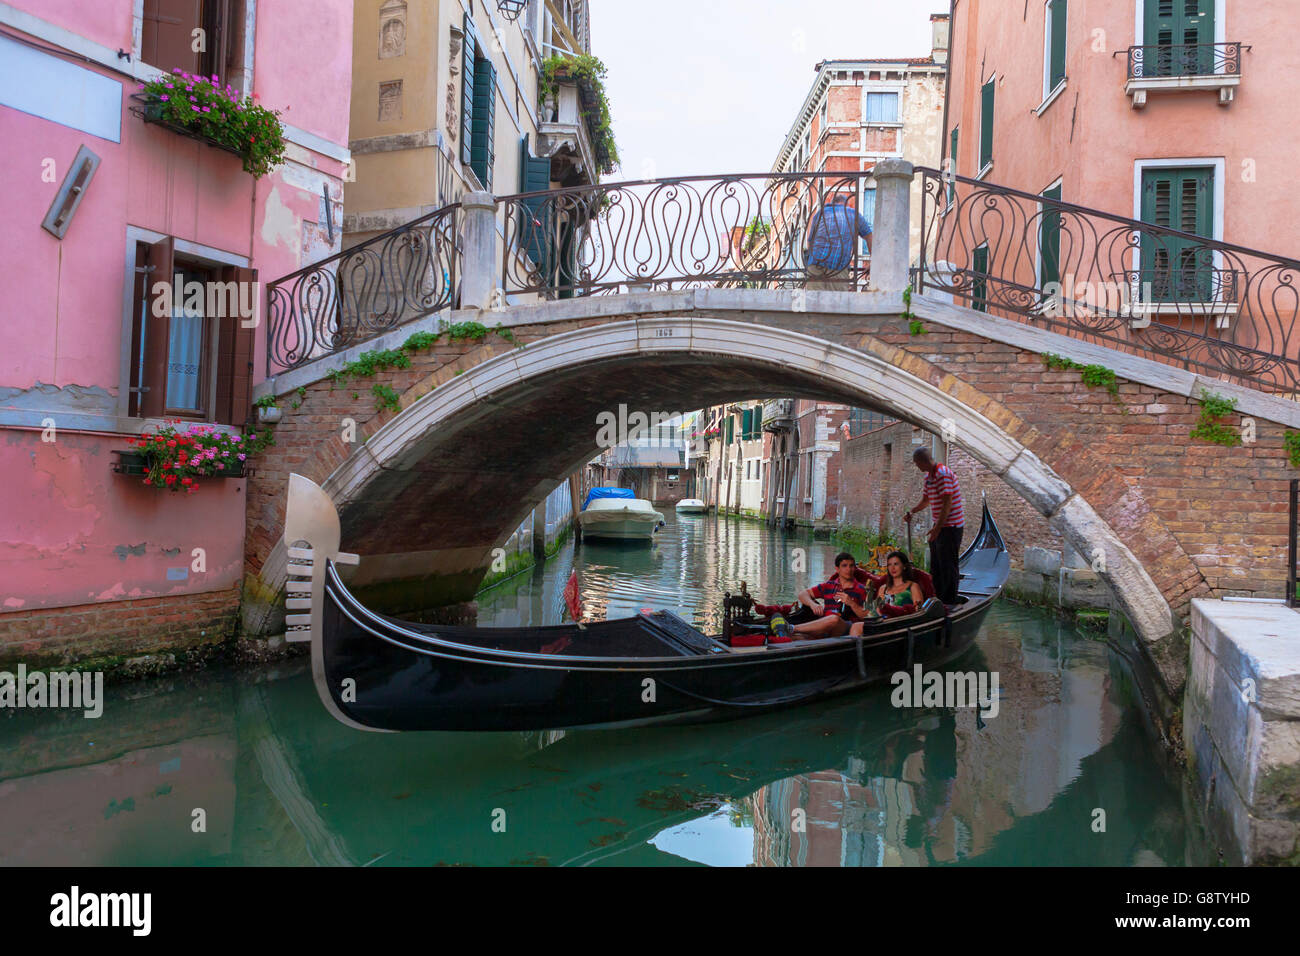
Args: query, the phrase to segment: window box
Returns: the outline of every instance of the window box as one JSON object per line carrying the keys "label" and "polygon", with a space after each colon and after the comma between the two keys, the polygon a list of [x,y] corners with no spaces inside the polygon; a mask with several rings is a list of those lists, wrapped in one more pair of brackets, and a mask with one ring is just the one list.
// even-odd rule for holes
{"label": "window box", "polygon": [[[148,475],[148,460],[144,452],[118,449],[113,452],[118,456],[118,460],[113,464],[112,469],[114,473],[130,477],[143,478]],[[246,461],[235,461],[232,466],[219,473],[205,476],[205,480],[212,478],[221,478],[226,479],[247,477],[245,470]]]}
{"label": "window box", "polygon": [[163,114],[165,104],[154,95],[146,93],[132,94],[131,99],[141,104],[137,107],[131,107],[131,111],[141,118],[146,124],[157,125],[181,136],[189,138],[227,152],[242,159],[242,153],[233,147],[195,129],[186,127],[165,118]]}

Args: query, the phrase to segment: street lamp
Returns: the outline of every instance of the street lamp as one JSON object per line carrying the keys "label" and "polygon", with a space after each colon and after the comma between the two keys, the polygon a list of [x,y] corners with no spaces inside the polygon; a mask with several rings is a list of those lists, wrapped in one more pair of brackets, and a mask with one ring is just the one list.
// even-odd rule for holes
{"label": "street lamp", "polygon": [[527,4],[527,0],[497,0],[497,6],[500,13],[504,16],[507,21],[512,22],[516,21],[523,11]]}

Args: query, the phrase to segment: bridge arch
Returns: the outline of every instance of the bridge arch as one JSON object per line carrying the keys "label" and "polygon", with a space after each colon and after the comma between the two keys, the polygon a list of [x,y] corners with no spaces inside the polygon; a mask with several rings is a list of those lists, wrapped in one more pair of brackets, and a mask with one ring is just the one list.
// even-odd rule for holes
{"label": "bridge arch", "polygon": [[[1047,519],[1080,554],[1104,558],[1097,570],[1144,641],[1156,642],[1177,631],[1177,619],[1164,595],[1138,559],[1093,505],[1019,438],[1034,434],[1033,428],[992,397],[869,333],[842,334],[840,343],[783,328],[694,314],[613,321],[550,335],[521,349],[511,349],[449,376],[442,370],[407,389],[401,412],[380,427],[340,464],[332,446],[317,450],[314,469],[343,516],[344,548],[365,555],[358,586],[428,574],[462,576],[472,591],[499,536],[522,520],[536,503],[597,451],[595,424],[586,435],[571,426],[624,403],[638,410],[660,409],[676,397],[692,408],[748,397],[799,395],[876,409],[934,432],[949,431],[957,444],[1001,478]],[[517,426],[520,415],[537,422],[563,415],[566,441],[555,447],[529,446]],[[275,592],[283,586],[283,544],[277,546],[261,569],[262,584]],[[469,532],[489,507],[495,524],[485,536]],[[438,547],[419,549],[407,528]],[[432,520],[427,513],[437,500],[445,502],[440,516]],[[516,464],[499,459],[527,448]],[[1075,459],[1088,451],[1072,446]]]}

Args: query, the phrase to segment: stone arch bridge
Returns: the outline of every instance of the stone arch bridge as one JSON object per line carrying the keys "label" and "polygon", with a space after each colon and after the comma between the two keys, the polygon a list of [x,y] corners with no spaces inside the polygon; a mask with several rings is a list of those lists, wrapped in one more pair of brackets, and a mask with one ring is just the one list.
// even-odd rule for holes
{"label": "stone arch bridge", "polygon": [[[874,409],[935,432],[942,431],[1024,498],[1081,554],[1091,557],[1172,692],[1182,687],[1187,654],[1180,635],[1192,598],[1230,593],[1280,597],[1285,575],[1286,428],[1300,428],[1300,406],[1274,393],[1186,366],[1004,314],[910,279],[907,227],[907,180],[893,191],[877,166],[881,193],[870,288],[834,289],[719,287],[619,291],[510,305],[442,310],[403,322],[381,335],[277,372],[258,391],[283,397],[276,439],[249,479],[245,629],[250,635],[281,630],[286,557],[281,537],[287,475],[296,471],[320,483],[339,505],[345,550],[364,555],[351,583],[368,603],[395,612],[471,599],[496,547],[552,489],[597,452],[597,416],[625,404],[630,410],[689,409],[735,400],[801,396]],[[409,352],[410,365],[340,384],[329,375],[365,351],[399,348],[413,334],[468,322],[508,332],[455,341],[448,333]],[[1203,389],[1237,399],[1236,414],[1253,419],[1253,442],[1233,448],[1192,440]],[[461,302],[490,305],[501,259],[474,274],[474,223],[466,222]],[[1116,390],[1088,387],[1076,370],[1047,370],[1046,352],[1115,371]],[[374,385],[396,392],[399,408],[377,409]]]}

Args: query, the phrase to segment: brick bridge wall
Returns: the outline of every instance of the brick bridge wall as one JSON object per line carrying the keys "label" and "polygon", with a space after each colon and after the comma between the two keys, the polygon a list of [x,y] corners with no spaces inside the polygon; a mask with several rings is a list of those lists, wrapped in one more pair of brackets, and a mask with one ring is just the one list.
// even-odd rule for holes
{"label": "brick bridge wall", "polygon": [[[1228,593],[1279,596],[1285,579],[1285,489],[1289,474],[1281,425],[1258,419],[1256,442],[1230,449],[1189,438],[1200,411],[1195,401],[1151,386],[1120,380],[1117,396],[1082,384],[1078,371],[1047,371],[1038,353],[930,322],[927,334],[913,336],[897,314],[844,316],[791,313],[758,321],[868,352],[934,385],[993,422],[1047,464],[1095,509],[1139,560],[1176,614],[1185,619],[1191,598]],[[340,421],[355,418],[361,442],[399,413],[376,412],[371,386],[379,381],[401,393],[403,409],[434,388],[512,346],[492,334],[481,343],[440,341],[433,349],[413,354],[410,369],[392,370],[336,388],[327,379],[309,385],[298,409],[287,408],[277,430],[277,445],[265,454],[249,484],[246,603],[250,596],[271,599],[257,575],[281,533],[287,476],[294,470],[321,484],[354,449],[341,441]],[[525,344],[564,332],[632,318],[622,314],[515,326],[517,338]],[[437,516],[429,515],[430,535],[435,537]],[[544,415],[564,415],[564,409],[547,407]]]}

